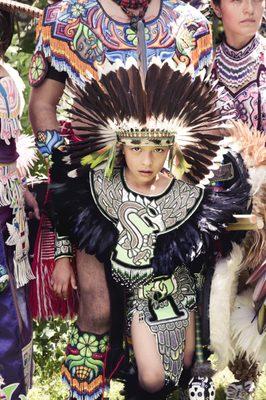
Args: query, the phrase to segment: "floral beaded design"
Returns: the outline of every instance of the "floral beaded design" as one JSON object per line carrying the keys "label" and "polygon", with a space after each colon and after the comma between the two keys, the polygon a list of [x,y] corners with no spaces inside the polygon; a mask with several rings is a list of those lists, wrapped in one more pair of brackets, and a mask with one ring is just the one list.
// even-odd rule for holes
{"label": "floral beaded design", "polygon": [[75,398],[79,396],[97,396],[101,394],[103,386],[103,371],[105,354],[107,349],[108,341],[108,335],[96,335],[80,331],[76,325],[73,325],[70,333],[69,342],[66,353],[66,358],[62,370],[63,379],[68,384],[71,389],[71,395]]}
{"label": "floral beaded design", "polygon": [[37,52],[33,55],[31,63],[31,68],[29,72],[29,78],[31,82],[35,82],[35,86],[37,86],[42,82],[45,77],[46,76],[48,67],[44,56],[42,52]]}

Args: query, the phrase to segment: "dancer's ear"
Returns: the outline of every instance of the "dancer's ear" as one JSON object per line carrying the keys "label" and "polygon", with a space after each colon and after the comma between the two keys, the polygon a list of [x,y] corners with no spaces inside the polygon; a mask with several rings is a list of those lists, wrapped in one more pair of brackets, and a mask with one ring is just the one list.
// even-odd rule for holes
{"label": "dancer's ear", "polygon": [[217,1],[211,0],[210,4],[211,4],[212,9],[213,9],[215,14],[217,18],[221,19],[222,16],[220,6],[220,2],[219,0]]}

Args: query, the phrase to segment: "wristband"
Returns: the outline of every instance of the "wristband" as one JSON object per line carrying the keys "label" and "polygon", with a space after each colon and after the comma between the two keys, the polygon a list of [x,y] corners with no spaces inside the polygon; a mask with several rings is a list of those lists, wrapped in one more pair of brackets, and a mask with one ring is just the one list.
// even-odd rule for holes
{"label": "wristband", "polygon": [[43,131],[41,130],[37,132],[36,140],[35,140],[37,148],[38,148],[40,152],[44,157],[48,157],[52,152],[53,148],[58,148],[64,144],[64,138],[61,136],[59,131],[55,130],[47,130]]}
{"label": "wristband", "polygon": [[73,256],[72,246],[70,241],[67,236],[60,236],[56,235],[55,244],[55,254],[54,259],[57,260],[60,258],[66,257],[68,258],[72,258]]}

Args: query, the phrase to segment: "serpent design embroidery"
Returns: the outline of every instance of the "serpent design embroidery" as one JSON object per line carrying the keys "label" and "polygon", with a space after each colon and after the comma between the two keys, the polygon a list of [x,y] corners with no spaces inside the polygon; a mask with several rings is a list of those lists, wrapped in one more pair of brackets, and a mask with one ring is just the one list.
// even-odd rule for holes
{"label": "serpent design embroidery", "polygon": [[177,384],[183,367],[183,353],[185,338],[185,334],[189,321],[189,313],[195,306],[196,302],[194,281],[185,267],[182,266],[177,268],[171,277],[159,277],[155,278],[149,283],[137,289],[135,289],[128,299],[127,311],[128,321],[128,335],[130,335],[130,327],[134,313],[138,312],[140,321],[146,323],[151,331],[156,337],[158,350],[162,360],[167,378]]}
{"label": "serpent design embroidery", "polygon": [[129,190],[126,186],[120,170],[116,170],[111,180],[105,179],[103,171],[100,170],[90,174],[92,192],[95,202],[103,214],[114,223],[118,230],[119,234],[118,242],[112,254],[111,259],[113,277],[122,284],[132,288],[148,282],[153,277],[153,270],[151,266],[151,261],[153,257],[157,236],[174,229],[183,224],[190,215],[196,210],[202,199],[203,193],[201,189],[183,182],[173,180],[168,188],[161,195],[154,197],[148,197],[140,195]]}

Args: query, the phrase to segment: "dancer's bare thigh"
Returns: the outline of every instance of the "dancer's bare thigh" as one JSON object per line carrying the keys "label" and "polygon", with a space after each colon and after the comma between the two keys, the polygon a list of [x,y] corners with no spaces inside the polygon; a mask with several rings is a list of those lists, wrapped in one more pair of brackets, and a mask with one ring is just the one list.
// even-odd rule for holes
{"label": "dancer's bare thigh", "polygon": [[110,317],[110,305],[108,289],[104,269],[104,265],[97,260],[95,256],[88,255],[83,251],[78,251],[76,256],[77,264],[78,289],[79,291],[79,310],[77,322],[81,330],[88,331],[100,334],[105,332],[109,329]]}

